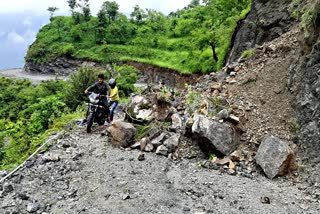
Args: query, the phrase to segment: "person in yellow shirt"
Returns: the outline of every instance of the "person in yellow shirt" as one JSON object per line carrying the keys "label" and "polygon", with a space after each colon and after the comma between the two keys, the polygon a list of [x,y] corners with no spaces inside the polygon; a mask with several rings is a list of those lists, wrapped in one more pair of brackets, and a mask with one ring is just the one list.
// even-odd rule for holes
{"label": "person in yellow shirt", "polygon": [[118,89],[116,85],[116,80],[112,78],[113,79],[110,79],[108,84],[110,87],[110,95],[107,97],[111,100],[110,101],[109,105],[111,108],[109,116],[109,121],[111,122],[113,121],[113,117],[114,113],[115,110],[118,105],[119,101],[119,96]]}

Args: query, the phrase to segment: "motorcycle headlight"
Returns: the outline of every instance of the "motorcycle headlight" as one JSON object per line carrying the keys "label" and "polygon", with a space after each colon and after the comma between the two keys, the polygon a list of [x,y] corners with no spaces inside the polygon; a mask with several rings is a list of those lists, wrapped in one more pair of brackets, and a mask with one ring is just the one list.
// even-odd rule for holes
{"label": "motorcycle headlight", "polygon": [[99,100],[90,98],[90,102],[93,104],[98,104]]}
{"label": "motorcycle headlight", "polygon": [[98,104],[99,100],[98,96],[100,95],[92,93],[89,97],[90,102],[93,104]]}

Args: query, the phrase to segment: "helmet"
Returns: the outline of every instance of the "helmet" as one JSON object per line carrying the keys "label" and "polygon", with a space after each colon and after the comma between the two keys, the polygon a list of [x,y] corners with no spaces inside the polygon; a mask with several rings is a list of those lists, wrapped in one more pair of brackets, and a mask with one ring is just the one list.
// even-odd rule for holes
{"label": "helmet", "polygon": [[112,89],[115,88],[116,84],[116,80],[112,78],[113,79],[110,79],[108,84]]}

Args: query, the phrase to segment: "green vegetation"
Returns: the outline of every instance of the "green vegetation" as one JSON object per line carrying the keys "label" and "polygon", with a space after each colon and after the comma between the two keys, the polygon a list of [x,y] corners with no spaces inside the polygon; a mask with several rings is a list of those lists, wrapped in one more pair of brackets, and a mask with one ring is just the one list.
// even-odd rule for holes
{"label": "green vegetation", "polygon": [[28,81],[24,80],[15,80],[3,78],[0,78],[0,125],[0,141],[1,152],[0,159],[0,168],[9,168],[21,162],[30,154],[35,150],[37,146],[43,142],[47,137],[46,131],[55,119],[62,116],[68,112],[64,99],[63,91],[65,83],[60,81],[49,81],[41,84],[35,87]]}
{"label": "green vegetation", "polygon": [[[79,72],[71,77],[70,81],[65,81],[57,80],[44,82],[36,86],[32,85],[30,81],[10,79],[0,77],[0,169],[5,169],[14,167],[24,161],[42,143],[48,138],[52,132],[56,132],[64,128],[65,124],[70,122],[75,119],[83,117],[86,109],[83,105],[87,98],[84,94],[85,89],[96,81],[98,73],[105,73],[107,78],[111,77],[111,71],[99,71],[84,67],[79,69]],[[137,79],[137,75],[134,69],[128,66],[120,67],[115,68],[120,71],[112,73],[118,82],[122,83],[124,87],[119,87],[119,92],[123,95],[127,95],[135,90],[133,85]]]}
{"label": "green vegetation", "polygon": [[[107,63],[112,63],[124,60],[136,61],[173,69],[186,74],[200,72],[204,73],[219,70],[222,66],[230,45],[230,41],[238,20],[243,18],[250,10],[252,0],[204,0],[201,5],[199,0],[193,0],[186,8],[171,13],[167,16],[157,11],[150,9],[143,10],[136,4],[129,18],[119,12],[119,5],[115,2],[108,1],[104,2],[96,18],[90,15],[89,0],[82,1],[68,0],[72,15],[71,17],[53,17],[50,24],[46,25],[39,31],[36,41],[30,48],[25,59],[38,64],[46,63],[61,56]],[[54,11],[52,6],[49,11]]]}
{"label": "green vegetation", "polygon": [[244,58],[250,58],[254,56],[255,54],[255,49],[250,49],[245,51],[240,55]]}
{"label": "green vegetation", "polygon": [[146,125],[136,125],[135,127],[137,131],[137,133],[135,137],[135,140],[139,141],[140,140],[146,136],[154,127]]}
{"label": "green vegetation", "polygon": [[314,33],[319,25],[320,21],[320,0],[312,0],[308,1],[298,0],[293,0],[290,5],[290,9],[292,13],[292,17],[293,17],[298,20],[301,19],[301,26],[307,38],[309,35]]}
{"label": "green vegetation", "polygon": [[317,26],[319,26],[320,16],[320,0],[310,0],[306,5],[304,8],[304,12],[302,16],[302,27],[306,33],[314,32]]}
{"label": "green vegetation", "polygon": [[203,95],[198,92],[189,85],[186,85],[187,90],[186,101],[186,106],[187,112],[191,115],[199,109],[201,104],[202,103],[204,99]]}
{"label": "green vegetation", "polygon": [[290,127],[293,133],[294,132],[296,134],[299,132],[300,128],[300,126],[296,118],[291,118],[289,122]]}

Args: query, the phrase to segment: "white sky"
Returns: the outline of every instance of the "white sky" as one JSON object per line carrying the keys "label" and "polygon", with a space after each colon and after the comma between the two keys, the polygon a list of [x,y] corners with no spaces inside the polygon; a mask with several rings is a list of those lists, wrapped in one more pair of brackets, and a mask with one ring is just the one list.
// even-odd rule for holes
{"label": "white sky", "polygon": [[[67,0],[2,0],[0,10],[0,14],[16,13],[23,12],[31,12],[35,13],[39,15],[49,13],[45,10],[50,6],[54,6],[59,8],[59,12],[64,14],[69,12],[68,3],[67,5]],[[115,0],[120,6],[120,11],[124,13],[129,14],[133,9],[134,5],[139,5],[142,9],[148,8],[152,8],[167,14],[170,12],[175,11],[184,7],[188,5],[192,0]],[[94,16],[100,8],[102,4],[105,0],[90,0],[90,7]]]}

